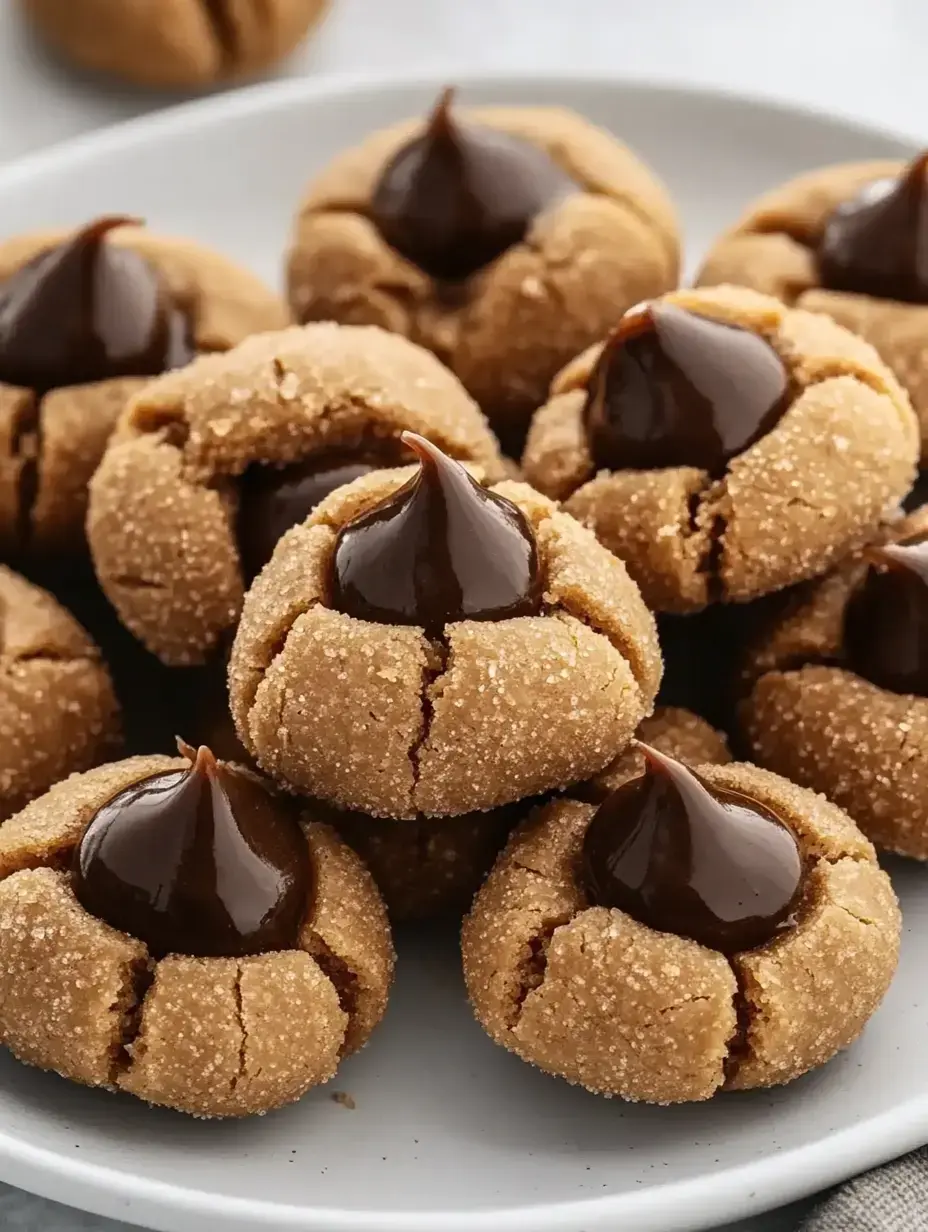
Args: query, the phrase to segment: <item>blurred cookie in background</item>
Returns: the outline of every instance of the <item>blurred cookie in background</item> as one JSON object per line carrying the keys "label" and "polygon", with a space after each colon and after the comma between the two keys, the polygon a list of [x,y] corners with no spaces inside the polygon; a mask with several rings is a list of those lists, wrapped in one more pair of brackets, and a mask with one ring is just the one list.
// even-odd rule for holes
{"label": "blurred cookie in background", "polygon": [[258,74],[294,50],[320,20],[328,6],[328,0],[157,0],[21,0],[22,10],[37,31],[60,56],[85,69],[121,78],[139,85],[166,88],[195,88]]}

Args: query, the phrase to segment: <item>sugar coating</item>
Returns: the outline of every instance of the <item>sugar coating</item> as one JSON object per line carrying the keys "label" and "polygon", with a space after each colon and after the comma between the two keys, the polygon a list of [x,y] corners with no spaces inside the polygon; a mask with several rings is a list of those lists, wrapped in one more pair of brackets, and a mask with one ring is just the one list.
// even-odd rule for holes
{"label": "sugar coating", "polygon": [[[850,813],[864,832],[881,848],[920,859],[928,859],[928,699],[896,694],[865,681],[842,665],[844,613],[851,595],[866,573],[865,562],[852,558],[801,596],[749,648],[743,677],[750,693],[742,706],[741,716],[755,757],[761,764],[825,794]],[[928,530],[928,507],[924,507],[880,530],[878,541],[897,541]]]}
{"label": "sugar coating", "polygon": [[73,771],[84,770],[118,751],[120,738],[118,706],[110,677],[95,644],[76,621],[50,594],[0,565],[0,813],[0,821],[6,820],[54,783]]}
{"label": "sugar coating", "polygon": [[141,942],[107,926],[77,903],[66,870],[84,830],[102,805],[133,782],[189,764],[181,758],[145,757],[114,763],[63,781],[0,829],[0,1040],[22,1059],[87,1084],[122,1088],[146,1100],[200,1116],[240,1116],[268,1110],[293,1100],[333,1075],[341,1056],[362,1046],[384,1013],[395,961],[384,905],[369,872],[329,826],[309,820],[304,826],[315,883],[296,949],[238,959],[171,956],[155,961]]}
{"label": "sugar coating", "polygon": [[878,867],[872,847],[842,811],[824,799],[754,766],[699,766],[699,773],[714,785],[751,794],[792,825],[808,865],[804,900],[795,926],[765,946],[731,959],[681,937],[649,929],[619,910],[589,907],[578,874],[583,838],[596,806],[562,798],[542,807],[516,831],[479,894],[462,932],[465,980],[477,1019],[492,1038],[534,1065],[602,1094],[662,1104],[707,1099],[723,1086],[745,1088],[783,1083],[824,1062],[857,1037],[881,1000],[896,968],[901,920],[889,879]]}
{"label": "sugar coating", "polygon": [[217,9],[206,0],[164,0],[153,6],[145,0],[90,0],[76,7],[68,0],[22,0],[25,10],[40,32],[62,56],[94,72],[106,73],[142,85],[162,88],[199,87],[218,81],[257,74],[294,49],[327,9],[328,0],[246,0]]}
{"label": "sugar coating", "polygon": [[576,181],[579,189],[536,217],[525,238],[461,286],[453,300],[433,279],[386,244],[370,217],[372,197],[384,166],[405,143],[422,133],[423,119],[409,120],[371,135],[358,146],[341,154],[308,186],[295,221],[288,267],[289,298],[298,319],[376,324],[424,344],[450,366],[500,429],[521,428],[543,397],[551,377],[577,351],[602,335],[621,311],[676,284],[679,267],[679,235],[675,215],[664,187],[636,156],[612,136],[570,110],[545,107],[494,107],[461,110],[459,119],[497,129],[539,146]]}
{"label": "sugar coating", "polygon": [[[146,386],[149,378],[121,378],[50,391],[37,401],[31,392],[0,384],[0,543],[9,551],[56,555],[85,550],[84,523],[87,505],[87,488],[128,399]],[[215,251],[188,240],[154,234],[129,225],[108,234],[106,242],[130,248],[149,260],[164,280],[172,300],[190,315],[193,341],[199,350],[224,351],[256,331],[281,328],[289,317],[279,298],[254,276]],[[0,243],[0,282],[41,252],[65,240],[70,232],[58,230],[26,233]],[[35,467],[36,492],[24,510],[23,473],[25,464]]]}
{"label": "sugar coating", "polygon": [[654,622],[621,563],[598,545],[592,535],[528,486],[508,481],[494,488],[520,507],[534,527],[545,584],[545,615],[490,622],[465,621],[447,626],[441,643],[432,643],[420,628],[367,623],[325,607],[336,528],[398,487],[410,470],[370,474],[332,494],[305,522],[282,538],[273,558],[247,594],[229,665],[230,705],[241,740],[265,770],[285,785],[343,808],[395,819],[457,815],[496,807],[586,778],[603,768],[627,744],[641,718],[650,711],[660,678],[661,664]]}
{"label": "sugar coating", "polygon": [[76,901],[66,874],[46,867],[18,872],[0,883],[0,1041],[24,1062],[55,1071],[72,1080],[96,1086],[113,1086],[123,1025],[134,1004],[138,973],[147,967],[147,951],[143,944],[112,929],[85,912]]}
{"label": "sugar coating", "polygon": [[534,417],[523,458],[525,478],[540,490],[565,501],[565,509],[595,531],[602,542],[623,559],[653,609],[680,612],[699,610],[716,597],[744,602],[822,573],[869,539],[880,522],[905,496],[914,480],[918,449],[917,424],[906,393],[872,347],[823,315],[787,307],[766,295],[737,286],[667,293],[663,301],[757,331],[776,349],[790,373],[795,391],[792,404],[771,431],[729,462],[725,476],[717,482],[694,467],[596,473],[583,428],[586,384],[602,347],[591,347],[554,379],[551,399]]}
{"label": "sugar coating", "polygon": [[117,435],[92,482],[87,532],[98,578],[124,623],[165,663],[179,665],[202,662],[234,626],[242,604],[243,582],[234,525],[238,502],[236,479],[253,463],[279,467],[331,450],[398,449],[398,434],[407,429],[423,434],[452,456],[477,463],[488,478],[500,478],[504,471],[495,440],[479,410],[454,376],[427,351],[379,329],[321,324],[255,335],[226,353],[202,356],[190,366],[155,379],[131,400]]}
{"label": "sugar coating", "polygon": [[903,162],[886,160],[828,166],[793,179],[756,200],[733,228],[719,238],[706,257],[697,282],[702,286],[733,282],[772,294],[789,304],[825,314],[874,345],[909,394],[920,422],[922,459],[928,448],[928,387],[924,351],[925,332],[928,327],[928,307],[821,288],[816,251],[830,213],[875,180],[897,177],[906,168]]}

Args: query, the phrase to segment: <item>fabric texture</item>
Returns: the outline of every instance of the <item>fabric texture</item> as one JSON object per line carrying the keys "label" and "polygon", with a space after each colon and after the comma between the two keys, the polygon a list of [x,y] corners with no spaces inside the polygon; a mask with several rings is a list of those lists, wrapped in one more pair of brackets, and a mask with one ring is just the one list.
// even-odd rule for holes
{"label": "fabric texture", "polygon": [[798,1232],[928,1232],[928,1146],[883,1167],[857,1177],[832,1193],[800,1224]]}

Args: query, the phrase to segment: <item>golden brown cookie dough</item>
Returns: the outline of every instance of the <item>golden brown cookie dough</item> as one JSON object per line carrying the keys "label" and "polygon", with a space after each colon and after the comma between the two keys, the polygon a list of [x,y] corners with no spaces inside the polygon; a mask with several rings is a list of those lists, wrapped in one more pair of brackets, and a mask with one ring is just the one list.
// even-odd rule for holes
{"label": "golden brown cookie dough", "polygon": [[505,441],[520,440],[532,412],[543,399],[552,375],[583,347],[601,337],[625,308],[676,285],[679,266],[679,236],[675,214],[663,186],[637,156],[612,136],[570,110],[551,107],[483,107],[460,112],[462,122],[489,127],[538,146],[577,183],[577,191],[537,216],[526,237],[464,282],[441,284],[388,245],[371,218],[372,199],[381,174],[395,153],[424,130],[423,119],[410,120],[371,135],[361,145],[340,155],[308,186],[296,220],[288,268],[290,301],[298,319],[378,324],[430,348],[458,375]]}
{"label": "golden brown cookie dough", "polygon": [[98,577],[109,598],[130,630],[167,664],[202,663],[235,626],[242,603],[244,584],[236,524],[241,475],[253,464],[279,468],[335,453],[377,454],[389,465],[406,456],[397,438],[407,428],[427,436],[452,456],[479,464],[490,479],[502,475],[497,446],[479,410],[454,377],[426,351],[382,330],[325,323],[254,337],[224,355],[204,357],[187,368],[158,378],[130,401],[120,432],[93,479],[87,532]]}
{"label": "golden brown cookie dough", "polygon": [[686,938],[648,928],[620,910],[588,906],[577,872],[583,838],[596,808],[565,798],[543,807],[515,833],[479,895],[463,929],[464,970],[469,994],[479,1021],[493,1039],[540,1068],[601,1094],[663,1104],[707,1099],[720,1089],[744,1089],[785,1083],[822,1064],[857,1037],[883,997],[897,965],[900,915],[888,876],[880,870],[871,846],[842,811],[814,794],[753,766],[700,766],[699,773],[710,785],[748,793],[788,821],[807,863],[804,894],[796,924],[760,948],[727,957]]}
{"label": "golden brown cookie dough", "polygon": [[463,621],[446,626],[442,643],[431,641],[419,627],[369,623],[327,607],[330,565],[338,528],[395,491],[415,473],[407,469],[372,474],[331,494],[305,523],[284,535],[272,560],[248,592],[230,662],[230,704],[240,738],[262,768],[284,784],[338,806],[396,819],[455,816],[546,792],[597,773],[623,749],[652,705],[662,671],[654,623],[622,564],[597,544],[593,536],[526,485],[506,481],[490,489],[512,501],[534,527],[544,588],[544,614],[503,620]]}
{"label": "golden brown cookie dough", "polygon": [[[39,398],[31,391],[0,383],[0,549],[6,557],[53,555],[66,563],[71,554],[84,552],[87,485],[102,456],[128,398],[144,387],[150,378],[127,377],[54,389]],[[249,272],[213,250],[189,240],[153,234],[140,227],[126,226],[110,234],[105,243],[127,246],[147,260],[164,281],[173,302],[190,318],[193,344],[202,352],[225,351],[255,332],[280,328],[288,319],[287,309],[268,288]],[[41,252],[64,241],[68,231],[42,231],[14,237],[0,244],[0,284]]]}
{"label": "golden brown cookie dough", "polygon": [[158,87],[194,87],[257,74],[293,51],[328,8],[328,0],[159,0],[153,4],[148,0],[21,0],[23,9],[36,28],[56,51],[81,67],[125,79],[139,85]]}
{"label": "golden brown cookie dough", "polygon": [[[868,570],[865,561],[853,558],[802,596],[750,648],[745,677],[753,686],[740,711],[755,759],[764,765],[827,796],[847,811],[868,836],[880,848],[924,860],[928,859],[928,699],[883,689],[852,672],[845,661],[844,616],[850,599]],[[897,523],[881,537],[892,543],[928,531],[928,507]]]}
{"label": "golden brown cookie dough", "polygon": [[119,713],[110,678],[97,647],[76,620],[48,593],[0,565],[0,757],[0,821],[5,821],[59,780],[76,771],[85,770],[113,755],[120,748]]}
{"label": "golden brown cookie dough", "polygon": [[128,1091],[147,1101],[205,1117],[245,1116],[296,1100],[311,1087],[332,1077],[341,1058],[363,1045],[384,1012],[393,968],[392,944],[383,905],[368,871],[328,826],[312,822],[304,828],[315,875],[315,889],[296,948],[238,958],[196,958],[173,954],[155,961],[144,944],[93,917],[76,899],[69,870],[73,852],[94,814],[120,791],[147,776],[186,767],[186,761],[164,757],[139,757],[107,765],[62,782],[6,823],[0,835],[0,1039],[19,1059],[85,1084]]}
{"label": "golden brown cookie dough", "polygon": [[816,251],[829,217],[838,206],[853,199],[870,182],[898,177],[907,165],[897,159],[833,165],[806,173],[763,195],[747,209],[739,221],[716,241],[705,260],[698,277],[700,287],[732,282],[776,296],[790,305],[826,314],[872,343],[908,392],[921,424],[922,458],[928,457],[928,371],[924,362],[924,338],[928,323],[928,306],[822,288]]}
{"label": "golden brown cookie dough", "polygon": [[872,347],[823,315],[785,307],[771,297],[734,286],[668,293],[661,302],[755,331],[773,346],[788,370],[794,390],[790,406],[770,431],[729,462],[723,478],[713,481],[705,471],[690,467],[595,473],[583,421],[588,381],[602,348],[598,344],[575,359],[554,380],[550,398],[533,419],[523,459],[525,479],[565,507],[623,559],[652,609],[671,612],[698,611],[716,599],[744,602],[822,573],[868,538],[883,516],[903,499],[914,481],[918,449],[917,425],[907,396]]}

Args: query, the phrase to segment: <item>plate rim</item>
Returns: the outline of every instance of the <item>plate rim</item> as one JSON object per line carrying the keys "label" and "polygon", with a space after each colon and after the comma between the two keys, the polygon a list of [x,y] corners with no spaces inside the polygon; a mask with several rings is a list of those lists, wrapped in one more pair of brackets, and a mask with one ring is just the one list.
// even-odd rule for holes
{"label": "plate rim", "polygon": [[[497,1232],[504,1227],[510,1232],[611,1232],[618,1216],[629,1229],[680,1232],[769,1210],[838,1182],[923,1144],[928,1138],[928,1095],[928,1091],[862,1123],[832,1132],[813,1145],[779,1151],[706,1177],[699,1176],[635,1192],[516,1207],[489,1207],[467,1212],[337,1210],[216,1194],[143,1177],[110,1166],[61,1156],[51,1149],[24,1143],[0,1129],[0,1179],[19,1189],[96,1214],[170,1232],[189,1232],[205,1217],[222,1218],[233,1231],[294,1229],[303,1232]],[[564,71],[535,72],[496,70],[444,73],[342,73],[268,81],[175,104],[53,144],[0,166],[0,192],[100,157],[114,157],[127,147],[163,139],[181,126],[200,129],[301,104],[357,95],[439,90],[452,74],[462,91],[508,89],[549,91],[552,87],[620,93],[633,99],[659,96],[683,106],[692,98],[793,121],[806,121],[879,142],[917,148],[918,134],[871,122],[853,113],[791,101],[775,95],[644,76]]]}

